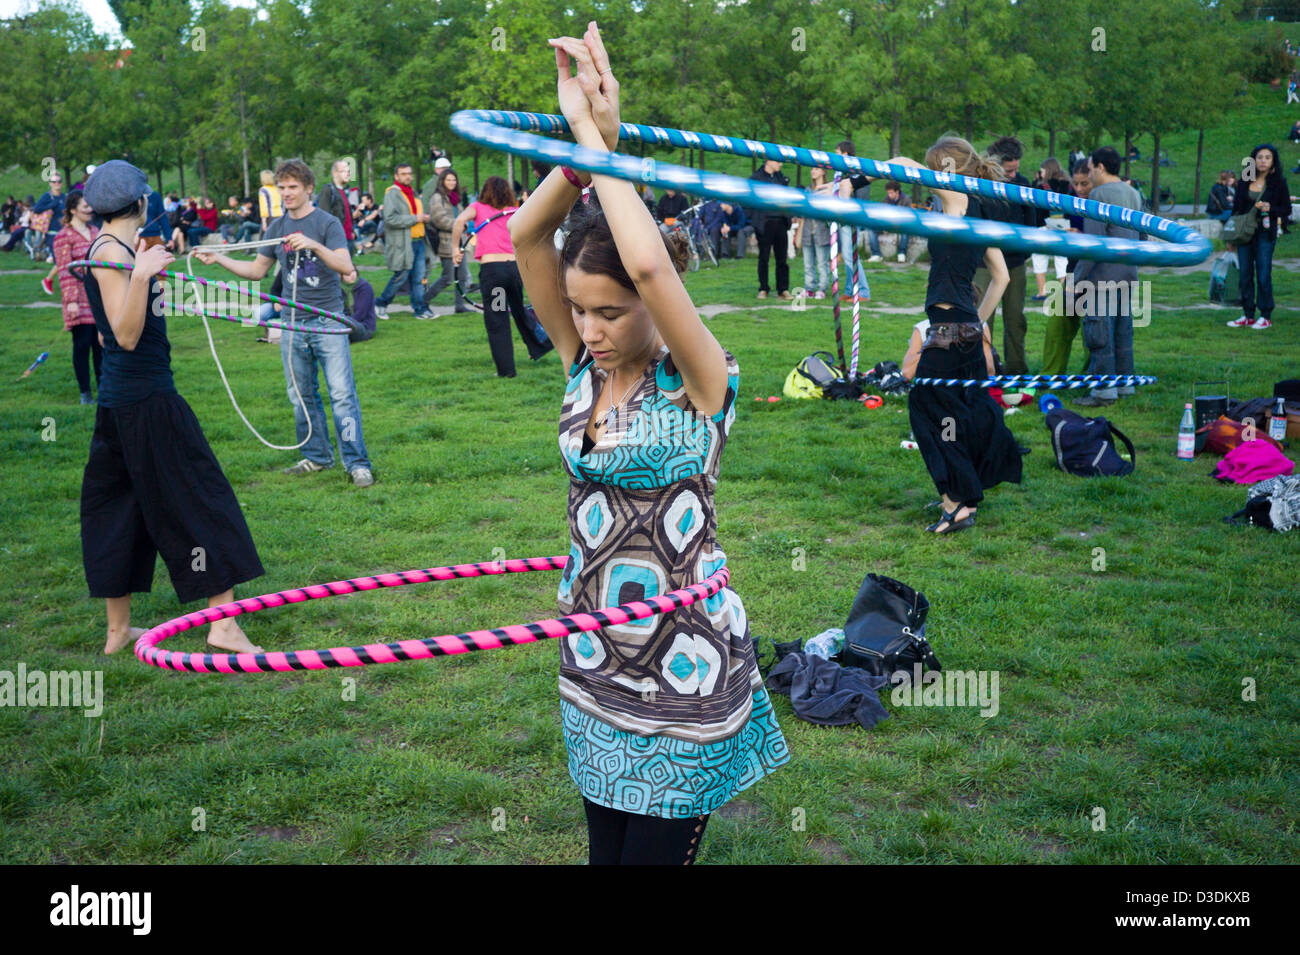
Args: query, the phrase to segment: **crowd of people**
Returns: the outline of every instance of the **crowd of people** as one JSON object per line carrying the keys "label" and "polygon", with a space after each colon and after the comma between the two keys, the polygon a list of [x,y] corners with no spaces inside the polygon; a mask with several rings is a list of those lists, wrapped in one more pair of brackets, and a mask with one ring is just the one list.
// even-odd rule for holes
{"label": "crowd of people", "polygon": [[[118,651],[141,633],[130,626],[131,593],[149,590],[156,555],[161,552],[179,598],[218,605],[264,570],[234,493],[174,381],[158,274],[186,251],[241,278],[260,281],[274,269],[285,299],[281,359],[303,458],[285,471],[302,477],[332,468],[336,458],[317,378],[326,376],[339,459],[358,488],[375,484],[348,338],[323,314],[343,312],[345,288],[359,285],[354,256],[382,241],[389,278],[375,300],[378,318],[405,292],[417,320],[431,317],[430,301],[451,287],[457,312],[470,310],[469,253],[476,259],[488,347],[499,378],[516,377],[512,323],[534,361],[555,350],[567,375],[558,425],[572,548],[557,594],[562,611],[573,614],[669,592],[707,578],[725,566],[712,499],[739,392],[739,364],[704,323],[683,282],[687,237],[673,226],[692,209],[717,256],[744,257],[751,235],[758,248],[759,298],[790,299],[789,242],[802,252],[811,297],[823,299],[840,280],[829,268],[838,257],[846,296],[870,299],[863,262],[882,262],[881,234],[840,227],[837,241],[827,223],[642,187],[565,167],[536,167],[534,191],[493,175],[473,197],[447,156],[435,154],[435,175],[420,188],[411,163],[398,163],[379,200],[354,188],[352,165],[339,159],[320,183],[309,164],[294,158],[262,173],[256,196],[229,196],[222,210],[208,197],[159,196],[132,163],[112,159],[64,196],[59,180],[41,200],[10,204],[47,243],[58,278],[82,402],[98,404],[81,497],[83,562],[90,594],[106,601],[108,653]],[[651,623],[606,628],[560,641],[559,689],[564,743],[588,821],[593,863],[692,863],[711,812],[790,760],[757,664],[742,600],[725,582],[718,594]],[[1000,251],[931,237],[923,319],[913,326],[902,368],[905,378],[979,379],[999,371],[1025,372],[1027,271],[1037,278],[1035,301],[1046,301],[1048,268],[1075,287],[1136,281],[1133,266]],[[907,398],[912,431],[939,498],[940,516],[926,530],[941,536],[973,527],[986,490],[1021,479],[1021,449],[986,387],[920,385]],[[1031,183],[1020,171],[1025,147],[1013,136],[999,137],[982,153],[961,137],[942,136],[917,161],[899,156],[890,162],[1039,188],[1139,211],[1141,198],[1120,176],[1121,154],[1104,146],[1063,165],[1048,157]],[[578,145],[603,152],[617,148],[619,84],[594,22],[583,38],[554,38],[560,106]],[[1092,375],[1134,373],[1129,298],[1090,296],[1087,303],[1047,315],[1042,371],[1064,374],[1080,327]],[[1271,249],[1291,210],[1274,148],[1264,145],[1251,153],[1258,173],[1243,189],[1220,177],[1219,204],[1237,215],[1258,209],[1261,227],[1237,252],[1259,291],[1243,302],[1244,318],[1272,312]],[[1032,228],[1134,239],[1126,227],[937,188],[930,207],[952,217],[991,219]],[[868,198],[868,178],[813,169],[809,190],[816,195]],[[210,625],[208,644],[234,652],[261,652],[231,618]],[[1082,406],[1109,405],[1133,390],[1111,387],[1079,398]],[[752,179],[788,185],[778,160],[768,160]],[[908,207],[903,186],[888,180],[883,201]],[[95,258],[131,268],[91,267],[73,274],[71,262]],[[58,206],[60,228],[31,219]],[[999,308],[1003,324],[1001,357],[993,345]],[[206,550],[202,573],[192,561],[197,542]],[[908,236],[898,235],[898,262],[907,260]],[[426,288],[435,258],[442,274]],[[851,140],[836,152],[855,156]]]}

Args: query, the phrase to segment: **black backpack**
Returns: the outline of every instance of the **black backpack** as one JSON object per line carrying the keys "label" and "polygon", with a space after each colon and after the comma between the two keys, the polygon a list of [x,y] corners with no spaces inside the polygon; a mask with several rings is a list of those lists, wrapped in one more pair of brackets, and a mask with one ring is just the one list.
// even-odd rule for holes
{"label": "black backpack", "polygon": [[895,579],[868,573],[862,584],[844,627],[845,643],[838,660],[843,666],[860,668],[876,675],[891,676],[897,669],[912,673],[915,664],[920,663],[936,671],[942,668],[924,635],[925,623],[930,604],[923,594]]}
{"label": "black backpack", "polygon": [[[1047,414],[1045,422],[1049,430],[1058,465],[1063,471],[1078,476],[1124,476],[1135,470],[1136,456],[1133,443],[1104,417],[1086,418],[1068,409],[1059,406]],[[1112,438],[1119,438],[1129,451],[1129,461],[1120,456]]]}

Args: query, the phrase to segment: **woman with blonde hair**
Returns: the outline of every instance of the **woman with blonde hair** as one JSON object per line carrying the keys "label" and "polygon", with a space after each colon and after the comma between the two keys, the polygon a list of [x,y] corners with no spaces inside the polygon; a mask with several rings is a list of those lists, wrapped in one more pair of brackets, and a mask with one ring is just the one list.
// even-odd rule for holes
{"label": "woman with blonde hair", "polygon": [[[941,518],[926,529],[936,535],[972,527],[984,490],[1004,481],[1021,482],[1020,449],[987,389],[976,386],[918,386],[909,392],[909,415],[913,434],[931,477],[941,497]],[[911,377],[983,379],[987,371],[983,324],[992,314],[1010,280],[1001,250],[931,238],[928,244],[931,261],[925,306],[928,328],[918,329],[920,354]],[[1006,179],[999,163],[978,154],[967,140],[950,135],[942,137],[926,152],[925,166],[938,172],[1000,181]],[[945,215],[986,219],[989,199],[936,188]],[[978,307],[974,299],[973,274],[983,262],[992,278]],[[919,167],[918,162],[899,156],[890,162]]]}

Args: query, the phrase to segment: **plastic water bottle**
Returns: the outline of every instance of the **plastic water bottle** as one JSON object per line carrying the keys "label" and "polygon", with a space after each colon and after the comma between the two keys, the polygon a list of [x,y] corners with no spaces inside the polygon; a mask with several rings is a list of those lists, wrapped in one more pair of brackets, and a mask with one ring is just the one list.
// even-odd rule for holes
{"label": "plastic water bottle", "polygon": [[1192,403],[1186,403],[1179,429],[1177,449],[1177,458],[1184,460],[1193,460],[1195,455],[1195,423]]}
{"label": "plastic water bottle", "polygon": [[1280,444],[1285,439],[1287,427],[1287,419],[1284,398],[1278,397],[1269,423],[1268,436]]}
{"label": "plastic water bottle", "polygon": [[840,628],[831,628],[808,640],[805,644],[803,653],[830,659],[842,652],[844,644],[844,631]]}

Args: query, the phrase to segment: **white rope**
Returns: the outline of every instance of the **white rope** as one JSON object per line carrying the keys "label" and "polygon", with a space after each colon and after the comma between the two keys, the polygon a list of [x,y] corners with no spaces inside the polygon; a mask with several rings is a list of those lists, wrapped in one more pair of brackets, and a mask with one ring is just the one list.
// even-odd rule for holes
{"label": "white rope", "polygon": [[[292,446],[282,446],[271,443],[259,433],[242,411],[236,400],[216,350],[207,315],[203,310],[199,310],[205,329],[213,358],[232,405],[252,434],[268,448],[279,450],[297,450],[309,442],[313,432],[312,419],[303,399],[293,369],[293,357],[294,331],[292,326],[288,329],[290,354],[288,362],[289,375],[294,394],[308,422],[308,434],[302,441]],[[282,237],[223,245],[223,251],[274,245],[283,242]],[[295,250],[291,300],[297,302],[297,277],[300,252]],[[192,258],[196,249],[192,247],[187,256],[187,272],[194,274]]]}

